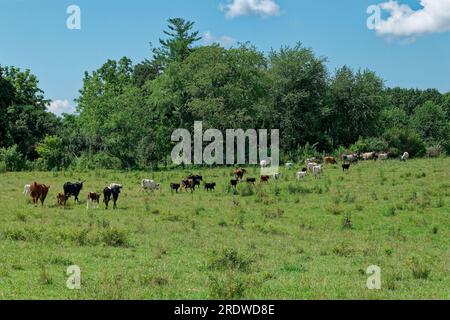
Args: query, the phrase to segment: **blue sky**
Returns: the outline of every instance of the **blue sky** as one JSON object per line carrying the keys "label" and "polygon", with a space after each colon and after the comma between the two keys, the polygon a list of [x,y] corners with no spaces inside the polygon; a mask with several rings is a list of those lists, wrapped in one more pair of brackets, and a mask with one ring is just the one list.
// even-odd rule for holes
{"label": "blue sky", "polygon": [[[305,46],[313,48],[317,55],[327,56],[330,72],[345,64],[355,68],[368,68],[375,71],[385,80],[388,86],[400,86],[410,88],[436,88],[443,92],[450,91],[450,0],[422,0],[422,7],[419,1],[399,1],[397,6],[388,5],[383,8],[383,22],[377,30],[369,30],[366,25],[368,6],[389,0],[197,0],[193,1],[179,0],[153,1],[61,0],[0,0],[0,64],[17,66],[31,69],[38,77],[47,98],[60,101],[55,112],[70,110],[81,86],[83,73],[97,68],[109,58],[118,59],[123,56],[129,56],[135,63],[151,56],[149,42],[157,44],[168,18],[180,16],[196,22],[196,27],[206,38],[205,43],[214,40],[228,44],[249,41],[259,49],[266,52],[272,48],[276,49],[283,45],[293,45],[300,40]],[[81,8],[81,30],[70,30],[66,28],[67,7],[74,4]],[[396,14],[397,19],[389,19],[391,13]]]}

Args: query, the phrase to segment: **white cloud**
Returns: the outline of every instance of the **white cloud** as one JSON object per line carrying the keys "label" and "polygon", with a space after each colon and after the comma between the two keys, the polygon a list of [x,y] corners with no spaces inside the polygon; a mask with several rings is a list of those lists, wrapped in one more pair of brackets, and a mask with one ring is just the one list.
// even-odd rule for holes
{"label": "white cloud", "polygon": [[224,47],[229,47],[233,45],[237,42],[234,38],[225,35],[217,37],[212,34],[211,32],[207,31],[203,36],[203,41],[206,45],[210,45],[216,43]]}
{"label": "white cloud", "polygon": [[264,17],[278,15],[280,14],[280,6],[276,2],[276,0],[229,0],[227,4],[221,4],[220,8],[225,14],[226,18],[233,18],[252,14],[262,16]]}
{"label": "white cloud", "polygon": [[48,111],[53,113],[56,115],[60,116],[64,113],[71,114],[75,112],[75,107],[72,106],[67,99],[63,100],[54,100],[47,105],[47,109]]}
{"label": "white cloud", "polygon": [[383,36],[406,37],[414,37],[430,33],[434,33],[450,31],[450,0],[421,0],[419,4],[423,7],[417,10],[413,10],[409,5],[401,4],[397,1],[391,1],[380,4],[380,8],[390,14],[388,18],[379,22],[375,27],[376,33]]}

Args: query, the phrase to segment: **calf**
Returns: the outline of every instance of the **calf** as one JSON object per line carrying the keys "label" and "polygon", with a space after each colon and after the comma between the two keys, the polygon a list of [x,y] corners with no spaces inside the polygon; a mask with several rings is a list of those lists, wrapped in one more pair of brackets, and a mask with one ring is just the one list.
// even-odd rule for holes
{"label": "calf", "polygon": [[350,168],[351,164],[349,163],[346,163],[342,164],[342,167],[344,172],[348,172]]}
{"label": "calf", "polygon": [[67,201],[69,197],[64,194],[59,193],[57,196],[57,205],[59,206],[63,206],[65,209]]}
{"label": "calf", "polygon": [[275,173],[273,176],[276,181],[280,180],[282,175],[281,173]]}
{"label": "calf", "polygon": [[28,184],[24,186],[23,195],[27,196],[31,195],[30,194],[31,185]]}
{"label": "calf", "polygon": [[318,166],[318,163],[314,162],[309,162],[307,165],[307,171],[313,173],[313,168],[316,166]]}
{"label": "calf", "polygon": [[313,167],[313,173],[315,177],[315,178],[319,178],[322,173],[323,173],[323,169],[322,166],[318,165]]}
{"label": "calf", "polygon": [[297,180],[300,180],[306,178],[307,174],[308,174],[307,171],[300,171],[302,172],[297,172],[297,175],[296,173]]}
{"label": "calf", "polygon": [[43,184],[39,184],[35,182],[34,183],[30,185],[30,196],[32,197],[34,206],[36,207],[38,205],[38,201],[40,201],[42,206],[44,205],[44,202],[47,196],[50,186],[47,186]]}
{"label": "calf", "polygon": [[255,184],[256,182],[256,178],[248,178],[247,177],[246,182],[250,184]]}
{"label": "calf", "polygon": [[240,180],[234,179],[232,180],[230,180],[230,185],[234,188],[236,188],[239,181]]}
{"label": "calf", "polygon": [[263,183],[268,183],[269,179],[270,181],[270,176],[264,175],[260,177],[260,182]]}
{"label": "calf", "polygon": [[112,196],[114,204],[113,209],[117,209],[117,201],[122,188],[122,185],[116,184],[111,184],[110,186],[105,188],[103,191],[104,200],[103,200],[107,209]]}
{"label": "calf", "polygon": [[170,186],[172,194],[174,189],[175,190],[177,194],[181,186],[179,183],[171,183]]}
{"label": "calf", "polygon": [[94,192],[90,192],[88,195],[87,202],[87,209],[91,208],[89,207],[92,206],[95,208],[95,209],[99,207],[100,198],[100,194]]}
{"label": "calf", "polygon": [[143,179],[141,183],[141,191],[145,191],[148,190],[152,192],[153,192],[160,189],[160,184],[155,182],[155,181],[147,179]]}
{"label": "calf", "polygon": [[204,187],[207,192],[212,191],[214,191],[216,186],[216,183],[205,183],[205,186]]}
{"label": "calf", "polygon": [[79,202],[78,196],[81,191],[83,187],[83,183],[85,182],[78,182],[74,183],[68,182],[64,184],[64,195],[68,196],[66,197],[74,196],[75,198],[75,202]]}
{"label": "calf", "polygon": [[246,172],[247,171],[243,168],[239,168],[235,170],[234,174],[236,179],[238,180],[242,180],[244,175]]}

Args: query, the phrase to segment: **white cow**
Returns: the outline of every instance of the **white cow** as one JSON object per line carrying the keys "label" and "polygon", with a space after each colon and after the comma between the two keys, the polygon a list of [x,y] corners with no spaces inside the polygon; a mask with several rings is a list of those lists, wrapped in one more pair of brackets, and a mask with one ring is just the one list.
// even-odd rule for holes
{"label": "white cow", "polygon": [[31,195],[30,194],[31,185],[28,184],[24,186],[23,195],[27,196]]}
{"label": "white cow", "polygon": [[313,168],[316,166],[318,166],[318,163],[314,162],[311,162],[307,163],[307,170],[312,173],[313,173]]}
{"label": "white cow", "polygon": [[381,153],[379,154],[378,155],[378,160],[388,160],[389,155],[387,154],[389,153]]}
{"label": "white cow", "polygon": [[269,167],[270,163],[270,161],[268,160],[261,160],[260,165],[262,168],[266,168]]}
{"label": "white cow", "polygon": [[408,160],[410,156],[408,152],[405,152],[401,157],[401,161],[406,161]]}
{"label": "white cow", "polygon": [[322,173],[323,173],[323,169],[321,165],[318,165],[313,167],[313,173],[316,178],[319,178]]}
{"label": "white cow", "polygon": [[155,181],[147,179],[143,179],[141,185],[141,190],[143,191],[148,190],[153,192],[160,189],[160,184],[155,182]]}
{"label": "white cow", "polygon": [[297,172],[296,174],[297,180],[300,180],[306,178],[306,176],[309,174],[306,172]]}
{"label": "white cow", "polygon": [[280,173],[275,173],[274,175],[274,179],[277,180],[279,180],[281,178],[282,174]]}

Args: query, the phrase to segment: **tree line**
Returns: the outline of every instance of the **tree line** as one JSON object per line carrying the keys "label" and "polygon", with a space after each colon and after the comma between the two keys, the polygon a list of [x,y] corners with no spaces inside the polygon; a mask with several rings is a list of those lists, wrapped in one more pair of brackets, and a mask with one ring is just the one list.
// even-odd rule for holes
{"label": "tree line", "polygon": [[412,156],[436,156],[450,152],[450,93],[443,94],[434,89],[423,90],[386,87],[383,79],[371,70],[352,70],[348,65],[331,72],[326,65],[326,58],[318,56],[300,43],[292,47],[286,46],[265,54],[249,43],[242,43],[229,49],[216,45],[197,45],[201,38],[194,28],[194,23],[180,18],[169,19],[165,36],[152,51],[149,58],[135,64],[127,56],[119,60],[108,60],[99,69],[85,73],[77,101],[77,113],[59,118],[46,111],[48,101],[39,87],[37,78],[29,70],[23,71],[15,67],[0,67],[0,172],[26,169],[57,170],[66,168],[83,169],[103,168],[144,169],[170,165],[171,133],[178,128],[192,129],[195,121],[203,121],[203,129],[214,128],[221,130],[258,128],[280,129],[280,144],[282,161],[301,161],[306,155],[317,154],[337,155],[346,152],[387,151],[394,157],[407,150]]}

